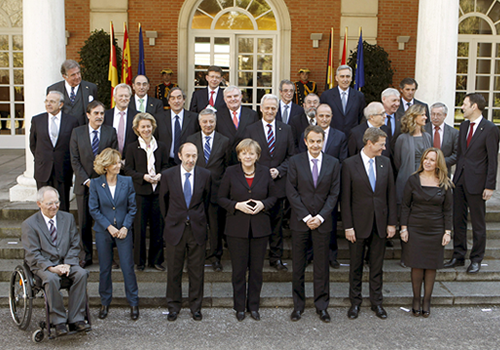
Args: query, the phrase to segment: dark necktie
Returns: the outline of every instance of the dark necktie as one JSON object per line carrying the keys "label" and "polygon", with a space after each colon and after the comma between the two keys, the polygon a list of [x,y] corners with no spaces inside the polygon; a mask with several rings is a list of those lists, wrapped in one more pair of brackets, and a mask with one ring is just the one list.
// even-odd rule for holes
{"label": "dark necktie", "polygon": [[204,147],[204,156],[206,163],[208,163],[210,156],[211,151],[210,144],[210,136],[206,136],[206,141]]}
{"label": "dark necktie", "polygon": [[393,135],[392,126],[392,116],[387,114],[387,124],[386,124],[389,130],[389,136],[388,134],[389,139],[391,139]]}
{"label": "dark necktie", "polygon": [[174,159],[175,159],[177,163],[179,159],[178,156],[178,151],[180,146],[181,136],[181,130],[180,119],[178,115],[175,115],[174,132]]}
{"label": "dark necktie", "polygon": [[475,123],[470,123],[469,132],[467,138],[467,147],[469,147],[470,142],[473,135],[473,131]]}
{"label": "dark necktie", "polygon": [[435,130],[433,143],[433,147],[440,149],[441,143],[439,131],[439,126],[435,126]]}
{"label": "dark necktie", "polygon": [[314,186],[316,189],[318,177],[319,176],[318,167],[318,159],[312,159],[313,165],[312,174]]}
{"label": "dark necktie", "polygon": [[275,139],[273,131],[272,126],[271,124],[267,124],[268,129],[267,136],[267,141],[270,155],[272,156],[275,148]]}
{"label": "dark necktie", "polygon": [[75,101],[76,97],[74,89],[74,87],[71,87],[71,92],[70,97],[71,105],[73,105]]}
{"label": "dark necktie", "polygon": [[189,208],[190,203],[192,194],[191,189],[191,187],[189,177],[192,175],[189,173],[185,173],[186,179],[185,178],[184,189],[184,195],[186,203],[187,208]]}
{"label": "dark necktie", "polygon": [[96,130],[93,131],[94,137],[93,135],[92,145],[91,145],[94,156],[97,156],[99,145],[98,131]]}
{"label": "dark necktie", "polygon": [[288,110],[289,106],[288,105],[284,105],[284,109],[283,113],[282,118],[283,123],[288,124]]}
{"label": "dark necktie", "polygon": [[50,219],[49,222],[50,227],[49,228],[50,234],[52,241],[53,244],[55,245],[57,241],[57,232],[56,228],[54,224],[54,220]]}

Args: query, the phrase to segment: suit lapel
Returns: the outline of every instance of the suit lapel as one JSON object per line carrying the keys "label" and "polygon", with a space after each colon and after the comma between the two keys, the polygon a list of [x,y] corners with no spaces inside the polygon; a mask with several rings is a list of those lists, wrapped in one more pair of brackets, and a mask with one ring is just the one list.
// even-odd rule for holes
{"label": "suit lapel", "polygon": [[[107,182],[105,175],[100,178],[99,179],[100,184],[98,185],[102,187],[109,201],[115,205],[115,201],[111,195],[108,183]],[[116,191],[116,190],[119,186],[119,181],[117,178],[117,183],[115,189],[115,197],[119,191]]]}
{"label": "suit lapel", "polygon": [[[469,144],[469,148],[468,146],[467,149],[471,148],[477,139],[480,138],[482,133],[484,129],[485,120],[484,117],[483,118],[477,127],[473,135]],[[468,134],[468,130],[467,129],[466,135]],[[470,127],[470,122],[469,125]],[[467,147],[467,144],[466,145]]]}
{"label": "suit lapel", "polygon": [[[371,191],[372,189],[365,167],[363,163],[362,158],[360,154],[359,153],[355,159],[356,165],[356,169],[361,177],[362,177],[365,183]],[[379,173],[378,172],[377,173],[377,179],[379,175]],[[378,165],[377,168],[376,172],[377,171],[378,171]]]}
{"label": "suit lapel", "polygon": [[[301,153],[303,154],[302,159],[302,168],[305,169],[308,179],[308,180],[313,186],[314,188],[314,183],[312,175],[311,167],[309,163],[308,151]],[[319,175],[318,177],[318,184],[319,182]]]}
{"label": "suit lapel", "polygon": [[184,110],[184,115],[181,132],[181,137],[185,136],[185,134],[187,131],[187,127],[189,124],[191,120],[190,115],[189,115],[187,110]]}
{"label": "suit lapel", "polygon": [[330,149],[332,147],[334,138],[334,133],[332,128],[330,126],[329,133],[326,146],[324,149],[325,150],[324,153],[329,154],[331,154]]}
{"label": "suit lapel", "polygon": [[354,103],[354,100],[355,90],[351,88],[348,88],[348,94],[346,106],[345,115],[347,115],[347,114]]}
{"label": "suit lapel", "polygon": [[[210,157],[208,162],[207,165],[208,166],[212,164],[215,158],[212,156],[218,152],[220,147],[221,147],[220,142],[220,137],[219,133],[215,132],[214,133],[212,145],[212,148],[210,153]],[[202,150],[204,146],[202,141]]]}
{"label": "suit lapel", "polygon": [[377,191],[377,187],[380,187],[383,179],[387,177],[387,169],[382,163],[381,159],[378,155],[376,158],[375,156],[376,174],[376,181],[375,192]]}
{"label": "suit lapel", "polygon": [[[43,233],[46,237],[48,241],[51,245],[55,246],[52,241],[52,237],[51,236],[44,218],[40,210],[38,213],[37,219]],[[57,220],[57,214],[56,216],[56,220]],[[57,226],[57,222],[56,221],[56,226]]]}
{"label": "suit lapel", "polygon": [[334,101],[334,104],[337,108],[339,112],[343,115],[344,115],[344,113],[342,109],[342,102],[341,100],[339,90],[337,85],[336,87],[334,87],[332,92]]}
{"label": "suit lapel", "polygon": [[[250,189],[250,186],[249,186],[244,174],[241,164],[240,165],[237,169],[237,177],[240,182],[246,187],[244,188]],[[253,186],[253,183],[252,184]]]}
{"label": "suit lapel", "polygon": [[89,89],[87,85],[84,85],[83,82],[80,86],[82,93],[82,97],[83,99],[82,102],[85,107],[88,103],[89,97]]}

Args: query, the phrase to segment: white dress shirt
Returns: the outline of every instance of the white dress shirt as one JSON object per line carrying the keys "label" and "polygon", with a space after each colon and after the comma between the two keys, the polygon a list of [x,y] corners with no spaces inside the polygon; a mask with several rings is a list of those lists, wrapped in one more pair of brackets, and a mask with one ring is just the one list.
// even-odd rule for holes
{"label": "white dress shirt", "polygon": [[[59,113],[55,115],[55,117],[54,121],[57,128],[57,137],[55,141],[56,143],[60,132],[60,127],[62,114],[60,110]],[[48,125],[49,137],[51,137],[51,126],[54,115],[50,113],[48,113]]]}
{"label": "white dress shirt", "polygon": [[375,178],[375,179],[377,178],[376,165],[375,157],[372,158],[368,157],[364,151],[364,148],[363,148],[360,153],[366,173],[369,179],[369,172],[370,162],[369,164],[370,159],[374,159],[373,166]]}
{"label": "white dress shirt", "polygon": [[[140,98],[135,94],[134,96],[135,100],[136,110],[140,112],[140,107],[141,103],[140,102]],[[143,100],[144,112],[146,112],[147,108],[148,96],[147,94],[142,98]]]}
{"label": "white dress shirt", "polygon": [[183,121],[184,113],[184,109],[182,109],[179,114],[175,114],[171,109],[171,123],[172,137],[172,141],[170,149],[170,158],[175,158],[174,152],[174,148],[175,134],[174,136],[175,130],[175,122],[176,118],[175,117],[176,115],[179,116],[179,121],[181,128],[181,133],[182,131]]}
{"label": "white dress shirt", "polygon": [[[310,167],[311,175],[313,170],[314,164],[311,160],[316,159],[318,160],[317,164],[318,172],[318,179],[319,181],[319,176],[321,172],[321,168],[323,155],[322,151],[317,158],[312,157],[312,156],[309,151],[307,153]],[[307,216],[302,219],[306,224],[308,220],[312,218],[312,214],[308,214]],[[324,219],[321,215],[317,214],[317,216],[320,220],[322,224],[324,220]]]}
{"label": "white dress shirt", "polygon": [[[481,115],[474,121],[472,122],[475,123],[473,127],[473,131],[472,136],[474,135],[476,131],[478,126],[482,120],[483,118],[483,116]],[[470,131],[470,125],[469,128],[467,131],[467,134],[466,136],[467,138]]]}
{"label": "white dress shirt", "polygon": [[274,121],[270,123],[266,122],[263,118],[261,120],[263,125],[264,131],[264,133],[267,141],[268,131],[269,129],[268,124],[270,124],[272,129],[275,140],[276,143],[276,133],[275,120],[272,120]]}
{"label": "white dress shirt", "polygon": [[53,220],[54,223],[53,224],[57,232],[57,222],[56,217],[57,219],[57,214],[52,218],[50,218],[43,214],[44,213],[40,211],[46,223],[49,232],[50,234],[50,225],[49,220]]}
{"label": "white dress shirt", "polygon": [[211,134],[207,135],[202,131],[201,132],[202,144],[202,148],[203,150],[207,139],[206,138],[207,136],[210,137],[209,142],[210,149],[212,152],[213,147],[213,143],[214,139],[215,129]]}
{"label": "white dress shirt", "polygon": [[[71,91],[72,87],[68,84],[69,83],[65,81],[65,87],[69,97],[70,95],[71,97]],[[76,98],[78,91],[80,83],[78,86],[74,87],[74,91],[75,97]]]}
{"label": "white dress shirt", "polygon": [[116,107],[115,106],[114,111],[113,126],[115,129],[118,134],[118,132],[119,124],[121,116],[120,117],[120,113],[124,112],[124,127],[125,125],[124,132],[124,136],[126,135],[127,131],[127,116],[128,108],[123,111],[121,111]]}
{"label": "white dress shirt", "polygon": [[185,174],[188,173],[192,174],[191,175],[189,178],[189,182],[191,187],[191,194],[193,194],[194,175],[194,166],[193,168],[190,172],[186,171],[182,165],[180,166],[181,178],[182,189],[184,193],[184,189],[186,178]]}

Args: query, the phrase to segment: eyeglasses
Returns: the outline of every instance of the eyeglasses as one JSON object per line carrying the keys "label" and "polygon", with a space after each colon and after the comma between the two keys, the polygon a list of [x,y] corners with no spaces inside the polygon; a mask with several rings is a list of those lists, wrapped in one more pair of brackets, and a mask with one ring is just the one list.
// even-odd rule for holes
{"label": "eyeglasses", "polygon": [[46,205],[50,207],[54,205],[58,206],[60,203],[60,201],[56,201],[52,202],[44,203]]}

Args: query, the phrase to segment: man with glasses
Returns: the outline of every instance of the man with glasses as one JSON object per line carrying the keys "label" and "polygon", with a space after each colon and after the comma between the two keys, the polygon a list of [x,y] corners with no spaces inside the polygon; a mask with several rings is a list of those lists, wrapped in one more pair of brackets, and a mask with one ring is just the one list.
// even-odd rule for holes
{"label": "man with glasses", "polygon": [[205,77],[208,83],[208,87],[197,90],[194,91],[192,96],[189,110],[192,112],[198,113],[202,110],[210,107],[216,110],[216,111],[225,106],[223,91],[220,87],[221,82],[224,81],[222,77],[223,73],[221,68],[217,66],[210,66],[207,71],[207,75]]}

